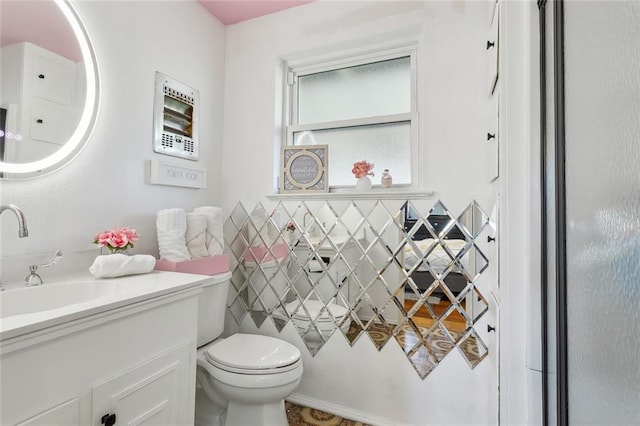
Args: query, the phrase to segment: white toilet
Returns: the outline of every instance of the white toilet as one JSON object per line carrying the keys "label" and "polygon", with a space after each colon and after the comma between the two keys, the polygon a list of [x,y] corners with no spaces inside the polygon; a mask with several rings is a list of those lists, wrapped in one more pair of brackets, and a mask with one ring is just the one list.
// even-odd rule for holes
{"label": "white toilet", "polygon": [[[281,266],[284,262],[288,252],[275,260],[271,258],[259,264],[263,272],[251,274],[248,295],[250,309],[254,311],[268,310],[274,318],[280,320],[285,323],[291,319],[298,332],[303,338],[307,347],[315,353],[340,324],[340,329],[346,334],[349,329],[351,322],[348,309],[332,300],[325,307],[323,301],[312,299],[301,302],[297,300],[286,303],[283,310],[279,305],[280,299],[286,294],[289,285],[285,276],[286,272]],[[323,277],[322,268],[318,261],[311,261],[308,266],[310,275],[318,294],[328,298],[334,290],[328,278]],[[245,266],[250,272],[258,267],[256,262],[245,260]],[[256,293],[261,293],[259,300]],[[268,284],[269,288],[265,289]]]}
{"label": "white toilet", "polygon": [[[350,318],[343,318],[348,315],[348,309],[332,301],[325,307],[323,302],[318,300],[308,300],[302,303],[298,301],[290,302],[285,305],[287,311],[291,313],[292,320],[299,333],[304,339],[310,349],[319,349],[324,343],[327,337],[337,328],[337,324],[341,324],[340,328],[345,334],[348,332],[351,322]],[[315,327],[311,324],[315,322]]]}
{"label": "white toilet", "polygon": [[[314,351],[320,348],[338,326],[346,335],[352,322],[349,316],[349,309],[338,303],[333,297],[335,288],[328,276],[324,275],[324,268],[318,260],[312,260],[307,265],[309,276],[314,285],[316,295],[304,302],[294,301],[285,305],[286,311],[290,313],[293,322],[299,333],[304,339],[310,350]],[[338,276],[333,276],[333,282],[337,282],[342,279]],[[324,300],[330,302],[325,304]],[[317,300],[319,296],[322,300]]]}
{"label": "white toilet", "polygon": [[299,384],[303,371],[300,351],[294,346],[282,340],[273,337],[240,333],[224,338],[219,338],[223,331],[227,296],[230,273],[216,276],[214,283],[204,287],[199,300],[199,308],[196,403],[195,425],[233,426],[288,425],[284,404],[284,398],[293,392]]}

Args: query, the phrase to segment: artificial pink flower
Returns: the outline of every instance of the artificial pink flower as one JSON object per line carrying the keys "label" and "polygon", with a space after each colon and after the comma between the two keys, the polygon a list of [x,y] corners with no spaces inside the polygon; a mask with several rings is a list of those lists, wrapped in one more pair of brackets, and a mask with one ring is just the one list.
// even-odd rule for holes
{"label": "artificial pink flower", "polygon": [[120,234],[121,233],[132,243],[136,242],[138,240],[138,236],[136,232],[136,230],[129,228],[125,227],[120,230]]}
{"label": "artificial pink flower", "polygon": [[365,160],[354,163],[352,171],[356,178],[360,178],[366,176],[374,176],[374,174],[371,170],[374,168],[374,164],[370,163]]}
{"label": "artificial pink flower", "polygon": [[121,233],[117,231],[115,231],[112,235],[108,241],[109,241],[109,245],[110,245],[117,248],[122,248],[126,247],[129,242],[124,234]]}
{"label": "artificial pink flower", "polygon": [[101,247],[106,247],[112,251],[122,251],[135,246],[132,244],[138,240],[138,236],[135,230],[126,227],[121,229],[115,228],[112,230],[99,233],[94,237],[94,243]]}
{"label": "artificial pink flower", "polygon": [[105,245],[111,234],[108,230],[103,232],[99,233],[95,236],[94,241],[96,243],[100,244],[101,246]]}

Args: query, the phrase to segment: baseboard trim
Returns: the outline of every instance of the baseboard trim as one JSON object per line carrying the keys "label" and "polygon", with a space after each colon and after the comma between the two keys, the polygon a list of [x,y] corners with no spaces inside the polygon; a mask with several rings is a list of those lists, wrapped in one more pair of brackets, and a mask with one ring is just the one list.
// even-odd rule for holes
{"label": "baseboard trim", "polygon": [[347,419],[361,422],[375,426],[403,426],[403,424],[396,421],[381,417],[373,416],[369,413],[364,412],[314,398],[294,393],[285,399],[295,404],[316,409],[333,414],[334,414]]}

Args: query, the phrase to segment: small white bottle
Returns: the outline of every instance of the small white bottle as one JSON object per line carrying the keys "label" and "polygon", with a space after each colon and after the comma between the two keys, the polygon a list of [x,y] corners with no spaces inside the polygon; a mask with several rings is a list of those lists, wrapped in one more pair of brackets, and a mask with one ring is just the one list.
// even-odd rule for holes
{"label": "small white bottle", "polygon": [[390,174],[388,169],[384,169],[384,170],[381,176],[381,187],[384,188],[390,188],[392,185],[392,177]]}

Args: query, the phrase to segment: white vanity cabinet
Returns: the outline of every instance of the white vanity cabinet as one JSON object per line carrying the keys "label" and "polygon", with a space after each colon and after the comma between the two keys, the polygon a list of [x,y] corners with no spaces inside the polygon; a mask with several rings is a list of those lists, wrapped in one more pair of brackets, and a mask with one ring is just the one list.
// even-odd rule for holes
{"label": "white vanity cabinet", "polygon": [[92,392],[92,420],[94,425],[101,424],[152,425],[173,425],[186,424],[189,420],[186,412],[180,413],[181,406],[185,407],[189,400],[183,397],[189,394],[188,381],[183,380],[189,377],[192,349],[190,345],[185,344],[166,353],[147,361],[140,365],[127,370],[94,386]]}
{"label": "white vanity cabinet", "polygon": [[0,392],[1,402],[0,425],[107,425],[111,424],[160,425],[192,425],[194,412],[198,298],[200,287],[191,287],[145,300],[140,300],[92,315],[4,340],[0,346],[1,386]]}
{"label": "white vanity cabinet", "polygon": [[8,117],[8,131],[21,135],[22,139],[7,138],[6,154],[10,160],[19,162],[34,161],[54,152],[69,139],[79,120],[79,104],[83,94],[78,88],[83,86],[79,80],[84,78],[82,72],[77,72],[79,65],[64,57],[30,43],[20,43],[4,47],[0,51],[2,82],[0,106],[7,108],[12,105],[11,111],[15,111],[15,117]]}

